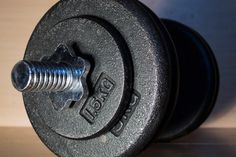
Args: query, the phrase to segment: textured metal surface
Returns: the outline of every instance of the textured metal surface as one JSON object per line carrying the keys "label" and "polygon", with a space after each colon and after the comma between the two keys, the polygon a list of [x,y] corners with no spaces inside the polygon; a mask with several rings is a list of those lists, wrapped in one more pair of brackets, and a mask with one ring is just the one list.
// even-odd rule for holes
{"label": "textured metal surface", "polygon": [[[118,118],[117,118],[124,109],[123,108],[129,100],[130,92],[130,74],[126,72],[130,68],[128,65],[128,57],[125,53],[125,46],[122,41],[117,36],[113,37],[107,29],[95,21],[84,17],[79,18],[74,18],[63,21],[53,27],[47,34],[43,34],[42,39],[37,36],[35,48],[25,54],[30,56],[30,52],[36,51],[42,51],[41,57],[47,55],[45,52],[49,52],[60,44],[63,43],[68,43],[78,56],[81,56],[89,60],[91,64],[91,74],[89,74],[88,81],[90,93],[86,100],[74,104],[69,108],[60,112],[52,110],[48,104],[54,104],[48,100],[44,93],[25,93],[26,97],[37,97],[40,99],[37,103],[42,105],[36,105],[40,115],[42,116],[46,124],[58,132],[63,133],[64,136],[72,138],[90,138],[95,135],[97,136],[111,127]],[[44,47],[47,50],[42,50],[42,46],[38,45],[38,40],[46,41]],[[31,100],[27,98],[26,100]]]}
{"label": "textured metal surface", "polygon": [[[94,66],[91,71],[90,78],[90,90],[95,91],[90,98],[98,98],[99,95],[97,91],[101,91],[101,85],[104,85],[104,79],[108,83],[111,88],[107,88],[108,96],[104,101],[103,106],[98,114],[91,114],[96,115],[95,119],[91,119],[82,112],[84,108],[89,109],[86,102],[79,105],[76,109],[67,110],[65,114],[72,116],[64,120],[65,115],[52,112],[47,106],[51,106],[47,95],[43,93],[33,94],[31,93],[23,94],[27,112],[34,128],[44,143],[59,156],[88,156],[92,157],[99,156],[124,156],[133,155],[140,151],[151,139],[156,132],[161,120],[163,118],[168,101],[171,84],[170,79],[171,67],[170,63],[173,58],[168,56],[171,50],[165,43],[170,39],[159,31],[163,26],[159,21],[153,22],[150,16],[134,1],[89,0],[85,1],[61,1],[47,13],[36,28],[29,42],[24,59],[33,60],[40,60],[41,56],[49,55],[44,52],[50,52],[60,43],[67,43],[73,41],[78,45],[81,53],[89,58],[93,58]],[[67,138],[59,135],[52,130],[47,123],[49,118],[45,119],[43,118],[49,114],[55,127],[60,126],[66,127],[66,125],[70,127],[60,131],[68,131],[67,135],[78,139]],[[82,140],[77,138],[89,138],[90,139]],[[116,127],[112,129],[112,124]]]}
{"label": "textured metal surface", "polygon": [[[158,132],[159,139],[162,141],[170,141],[174,139],[185,135],[191,132],[200,126],[204,122],[211,112],[215,103],[216,98],[218,93],[219,79],[218,68],[214,55],[211,49],[205,40],[197,32],[190,28],[178,22],[170,20],[163,19],[162,21],[170,35],[174,43],[176,50],[178,60],[179,74],[179,86],[174,87],[180,89],[171,89],[173,93],[177,96],[177,99],[169,102],[167,112],[164,119],[162,123],[162,128],[161,132]],[[144,6],[145,10],[152,16],[155,21],[159,20],[154,13],[148,8]],[[173,72],[172,76],[175,74]]]}

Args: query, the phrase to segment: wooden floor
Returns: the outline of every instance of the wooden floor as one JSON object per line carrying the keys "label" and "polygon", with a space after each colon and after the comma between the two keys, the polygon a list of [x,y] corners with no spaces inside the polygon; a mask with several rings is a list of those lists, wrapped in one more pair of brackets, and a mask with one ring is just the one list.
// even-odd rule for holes
{"label": "wooden floor", "polygon": [[[152,143],[145,151],[141,153],[138,157],[236,157],[236,129],[208,129],[200,129],[193,133],[179,140],[169,143],[164,144]],[[0,156],[3,157],[57,157],[47,149],[41,142],[35,133],[32,128],[12,128],[0,128]]]}

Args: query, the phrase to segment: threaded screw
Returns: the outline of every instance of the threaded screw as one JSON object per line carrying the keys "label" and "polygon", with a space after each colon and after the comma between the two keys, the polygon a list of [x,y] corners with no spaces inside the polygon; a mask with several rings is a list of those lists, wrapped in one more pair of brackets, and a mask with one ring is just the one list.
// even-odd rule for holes
{"label": "threaded screw", "polygon": [[25,92],[29,92],[46,91],[53,92],[64,91],[73,90],[73,89],[78,87],[80,83],[80,78],[83,74],[83,69],[73,67],[69,65],[63,64],[41,62],[31,61],[23,61],[25,60],[18,62],[14,67],[12,71],[12,81],[13,85],[18,91]]}

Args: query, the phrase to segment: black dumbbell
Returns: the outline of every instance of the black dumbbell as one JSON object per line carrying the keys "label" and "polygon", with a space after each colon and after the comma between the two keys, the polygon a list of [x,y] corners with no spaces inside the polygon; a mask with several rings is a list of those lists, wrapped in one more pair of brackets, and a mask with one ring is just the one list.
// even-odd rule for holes
{"label": "black dumbbell", "polygon": [[219,80],[217,64],[212,51],[204,39],[196,32],[187,26],[171,20],[164,19],[160,20],[151,10],[138,1],[134,0],[61,0],[46,13],[35,29],[30,39],[25,53],[24,60],[16,64],[12,71],[12,81],[15,88],[22,92],[25,105],[29,118],[36,132],[47,147],[60,157],[78,156],[101,157],[122,156],[130,156],[135,155],[143,149],[154,139],[163,142],[167,142],[187,134],[199,127],[209,115],[214,105],[218,93]]}

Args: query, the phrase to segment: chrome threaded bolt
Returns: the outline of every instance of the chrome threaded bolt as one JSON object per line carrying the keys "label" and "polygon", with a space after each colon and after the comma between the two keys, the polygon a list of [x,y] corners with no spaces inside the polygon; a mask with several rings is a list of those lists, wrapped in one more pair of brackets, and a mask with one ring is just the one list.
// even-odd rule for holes
{"label": "chrome threaded bolt", "polygon": [[38,62],[34,61],[23,61],[25,60],[18,62],[14,67],[12,71],[12,81],[13,85],[18,91],[25,92],[48,91],[52,92],[65,91],[73,90],[73,89],[81,87],[80,77],[83,75],[84,71],[83,69],[73,67],[69,65],[63,64]]}

